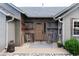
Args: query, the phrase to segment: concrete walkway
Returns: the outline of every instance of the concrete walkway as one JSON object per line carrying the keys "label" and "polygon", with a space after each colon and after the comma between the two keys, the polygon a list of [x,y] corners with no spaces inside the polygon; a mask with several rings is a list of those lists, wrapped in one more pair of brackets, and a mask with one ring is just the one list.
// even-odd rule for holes
{"label": "concrete walkway", "polygon": [[[66,50],[62,48],[58,48],[56,43],[48,44],[44,42],[37,42],[33,43],[27,43],[22,46],[18,47],[15,48],[15,52],[9,54],[11,55],[17,53],[30,54],[30,55],[37,54],[42,54],[55,55],[69,55],[69,54]],[[5,54],[7,54],[6,52]]]}

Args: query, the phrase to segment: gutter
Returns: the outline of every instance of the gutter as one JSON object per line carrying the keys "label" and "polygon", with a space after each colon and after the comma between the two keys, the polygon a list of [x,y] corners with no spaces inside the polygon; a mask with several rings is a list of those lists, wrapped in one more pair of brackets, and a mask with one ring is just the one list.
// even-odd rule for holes
{"label": "gutter", "polygon": [[59,18],[54,18],[54,19],[59,21],[60,23],[64,23],[61,21],[62,17],[57,17]]}
{"label": "gutter", "polygon": [[14,17],[11,18],[13,19],[6,21],[9,22],[10,22],[14,20]]}

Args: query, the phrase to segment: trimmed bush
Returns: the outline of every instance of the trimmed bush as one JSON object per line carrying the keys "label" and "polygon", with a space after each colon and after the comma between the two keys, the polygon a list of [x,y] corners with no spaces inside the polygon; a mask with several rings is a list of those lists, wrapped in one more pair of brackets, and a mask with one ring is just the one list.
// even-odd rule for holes
{"label": "trimmed bush", "polygon": [[71,38],[65,42],[65,49],[75,56],[75,55],[79,55],[79,41],[75,38]]}

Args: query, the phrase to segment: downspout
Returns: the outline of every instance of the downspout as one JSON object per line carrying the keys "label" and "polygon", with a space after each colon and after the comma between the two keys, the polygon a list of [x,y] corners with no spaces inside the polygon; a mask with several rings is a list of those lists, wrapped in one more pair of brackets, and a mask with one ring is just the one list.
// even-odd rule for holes
{"label": "downspout", "polygon": [[60,16],[58,19],[60,23],[64,23],[60,20],[61,18]]}
{"label": "downspout", "polygon": [[[60,18],[55,19],[59,21],[59,23],[61,23],[58,27],[58,35],[59,39],[57,39],[63,43],[62,39],[63,41],[63,37],[61,40],[60,35],[62,35],[63,33],[60,34],[60,29],[62,25],[60,25],[64,23],[61,21],[62,17],[58,17]],[[59,28],[59,26],[60,26],[60,27]]]}
{"label": "downspout", "polygon": [[5,49],[7,49],[9,41],[8,43],[8,23],[14,20],[14,17],[11,18],[13,19],[6,21],[6,42]]}

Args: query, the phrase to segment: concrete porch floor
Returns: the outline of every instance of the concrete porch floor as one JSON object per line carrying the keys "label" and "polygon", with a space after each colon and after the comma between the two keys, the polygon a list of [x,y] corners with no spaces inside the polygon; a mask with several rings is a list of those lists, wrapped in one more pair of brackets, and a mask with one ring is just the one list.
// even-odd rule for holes
{"label": "concrete porch floor", "polygon": [[[35,53],[38,54],[42,54],[40,53],[47,54],[45,53],[51,54],[64,55],[69,55],[69,51],[68,53],[65,49],[61,48],[58,48],[56,43],[49,44],[45,42],[35,42],[33,43],[26,43],[22,46],[18,47],[15,47],[15,52],[11,53],[8,53],[11,55],[16,53],[20,53],[31,54]],[[6,51],[5,54],[7,54]]]}
{"label": "concrete porch floor", "polygon": [[28,42],[23,45],[23,46],[29,48],[58,48],[56,43],[55,42],[53,43],[48,43],[44,41],[41,42],[37,41],[35,42],[30,42],[32,43]]}

